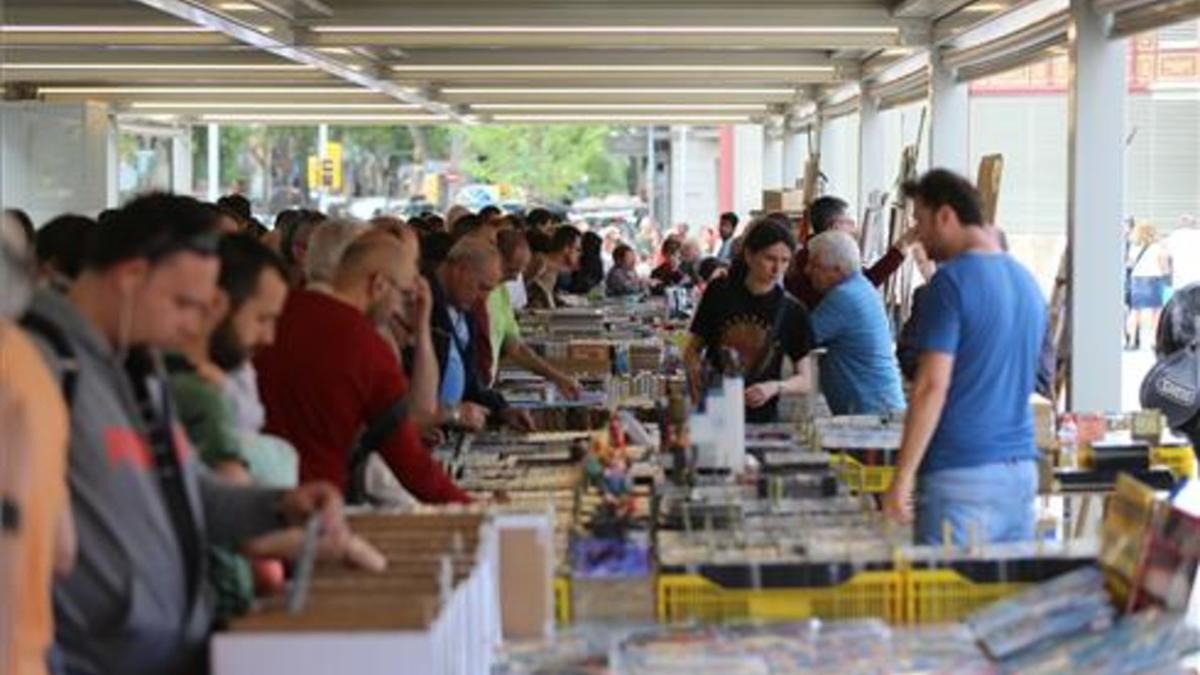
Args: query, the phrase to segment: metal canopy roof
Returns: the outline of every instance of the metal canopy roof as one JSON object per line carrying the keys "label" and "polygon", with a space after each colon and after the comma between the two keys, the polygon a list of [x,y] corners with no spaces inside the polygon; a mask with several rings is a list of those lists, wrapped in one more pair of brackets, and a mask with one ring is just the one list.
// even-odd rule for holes
{"label": "metal canopy roof", "polygon": [[845,84],[887,77],[891,64],[922,54],[934,40],[944,41],[1009,9],[1016,1],[948,0],[701,0],[514,0],[237,0],[6,0],[0,14],[0,70],[9,98],[108,101],[120,114],[185,121],[388,123],[608,121],[639,123],[775,122],[792,119]]}

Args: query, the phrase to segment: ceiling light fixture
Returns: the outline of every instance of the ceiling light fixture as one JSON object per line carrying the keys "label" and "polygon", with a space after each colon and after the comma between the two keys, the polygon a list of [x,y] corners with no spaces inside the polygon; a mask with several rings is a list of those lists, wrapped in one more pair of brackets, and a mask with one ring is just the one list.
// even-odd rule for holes
{"label": "ceiling light fixture", "polygon": [[0,26],[0,33],[185,33],[214,32],[209,28],[197,26],[181,26],[177,25],[165,26],[135,25],[71,25],[49,24],[9,24]]}
{"label": "ceiling light fixture", "polygon": [[689,111],[693,112],[704,111],[733,111],[759,112],[767,110],[767,104],[704,104],[682,103],[535,103],[482,103],[470,105],[473,110],[548,111]]}
{"label": "ceiling light fixture", "polygon": [[707,65],[685,64],[638,64],[634,65],[584,64],[506,64],[453,65],[441,64],[421,65],[417,64],[392,65],[392,70],[399,72],[561,72],[697,72],[701,73],[714,72],[765,73],[770,72],[797,73],[830,73],[834,71],[834,66],[816,65],[745,65],[717,64]]}
{"label": "ceiling light fixture", "polygon": [[585,114],[577,115],[554,115],[517,114],[513,115],[494,115],[491,119],[496,122],[608,122],[623,123],[673,122],[712,123],[726,123],[749,122],[751,117],[743,115],[607,115],[599,114],[589,115]]}
{"label": "ceiling light fixture", "polygon": [[38,93],[48,95],[119,95],[136,94],[159,95],[187,95],[191,94],[230,95],[244,95],[248,96],[261,95],[328,94],[343,96],[350,95],[366,95],[379,96],[377,92],[366,89],[343,87],[189,87],[86,86],[49,86],[38,88]]}
{"label": "ceiling light fixture", "polygon": [[450,117],[443,115],[391,115],[369,114],[362,115],[342,114],[336,115],[314,114],[230,114],[219,113],[201,115],[200,120],[207,122],[242,122],[246,123],[269,122],[307,122],[311,123],[334,122],[368,122],[395,123],[433,121],[449,121]]}
{"label": "ceiling light fixture", "polygon": [[709,95],[792,95],[796,90],[789,88],[672,88],[650,87],[635,88],[623,87],[595,88],[567,87],[448,87],[441,89],[442,94],[453,95],[582,95],[590,94],[601,95],[657,94],[664,95],[686,94]]}
{"label": "ceiling light fixture", "polygon": [[1010,5],[1004,2],[982,2],[965,7],[960,11],[971,13],[988,13],[1002,11],[1009,9]]}
{"label": "ceiling light fixture", "polygon": [[281,110],[285,111],[296,110],[358,110],[362,111],[377,110],[419,110],[423,107],[417,104],[361,103],[309,103],[283,102],[279,103],[257,102],[215,102],[149,101],[136,101],[129,104],[129,109],[180,110],[211,109],[224,110]]}
{"label": "ceiling light fixture", "polygon": [[215,71],[303,71],[314,70],[313,66],[305,64],[191,64],[149,63],[7,63],[2,67],[11,70],[147,70],[164,71],[177,70],[200,71],[210,70]]}
{"label": "ceiling light fixture", "polygon": [[257,5],[251,3],[241,2],[223,2],[216,5],[219,10],[235,12],[263,12],[265,10]]}
{"label": "ceiling light fixture", "polygon": [[526,26],[443,25],[415,26],[386,25],[378,26],[352,25],[318,25],[309,27],[311,31],[318,33],[363,33],[432,34],[443,33],[466,34],[696,34],[846,34],[899,35],[899,28],[894,26],[664,26],[611,25],[607,26],[548,25]]}

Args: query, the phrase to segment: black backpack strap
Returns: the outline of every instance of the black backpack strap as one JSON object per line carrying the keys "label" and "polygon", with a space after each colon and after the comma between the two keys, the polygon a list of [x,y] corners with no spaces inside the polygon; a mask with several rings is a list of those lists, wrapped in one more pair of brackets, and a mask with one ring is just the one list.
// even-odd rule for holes
{"label": "black backpack strap", "polygon": [[365,471],[367,463],[371,455],[377,451],[408,416],[408,404],[406,399],[400,399],[376,416],[357,439],[351,451],[349,461],[349,483],[345,501],[350,504],[359,504],[366,501]]}
{"label": "black backpack strap", "polygon": [[32,311],[27,311],[20,319],[20,325],[26,330],[40,337],[46,341],[54,352],[58,359],[61,376],[60,384],[65,401],[68,408],[72,405],[79,373],[79,364],[74,351],[61,328],[45,317]]}

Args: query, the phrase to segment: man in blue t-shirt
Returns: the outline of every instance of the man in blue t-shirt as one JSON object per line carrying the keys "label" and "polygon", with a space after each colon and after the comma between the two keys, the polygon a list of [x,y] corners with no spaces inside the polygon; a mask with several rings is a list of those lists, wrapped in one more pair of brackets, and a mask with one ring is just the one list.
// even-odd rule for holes
{"label": "man in blue t-shirt", "polygon": [[850,235],[842,231],[830,230],[811,239],[807,246],[809,253],[806,272],[812,285],[823,297],[810,316],[815,343],[828,349],[820,361],[820,387],[834,415],[871,414],[902,410],[905,406],[897,362],[893,351],[889,326],[880,297],[874,286],[863,274],[858,245]]}
{"label": "man in blue t-shirt", "polygon": [[984,227],[978,192],[965,178],[937,168],[903,189],[913,201],[920,241],[939,267],[926,292],[917,328],[918,365],[894,480],[884,498],[884,511],[895,520],[908,521],[914,517],[913,495],[915,490],[915,536],[918,543],[939,543],[947,531],[956,543],[1032,540],[1037,476],[1032,414],[1030,404],[1046,320],[1044,300],[1034,279],[1026,269],[1002,251],[994,233]]}

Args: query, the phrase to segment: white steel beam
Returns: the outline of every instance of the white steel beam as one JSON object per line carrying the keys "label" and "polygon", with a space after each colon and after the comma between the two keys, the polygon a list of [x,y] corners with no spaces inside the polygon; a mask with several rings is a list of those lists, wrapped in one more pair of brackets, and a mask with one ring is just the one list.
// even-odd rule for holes
{"label": "white steel beam", "polygon": [[61,26],[43,25],[16,26],[10,25],[0,26],[0,38],[7,47],[66,47],[89,46],[160,47],[164,46],[179,47],[224,47],[236,44],[223,34],[202,29],[188,30],[171,30],[159,28],[152,30],[130,30],[128,26],[98,25],[82,25],[87,31],[63,31]]}
{"label": "white steel beam", "polygon": [[208,201],[215,203],[220,196],[220,146],[219,142],[220,130],[220,124],[210,122],[207,126],[207,193]]}
{"label": "white steel beam", "polygon": [[403,57],[389,62],[398,71],[421,69],[452,71],[486,66],[492,69],[559,66],[567,68],[587,68],[609,66],[624,68],[651,66],[668,68],[685,67],[735,66],[741,68],[835,70],[846,65],[845,61],[837,61],[821,50],[782,49],[743,51],[729,51],[709,49],[656,49],[652,50],[604,49],[549,49],[540,47],[513,51],[474,48],[406,50]]}
{"label": "white steel beam", "polygon": [[859,109],[859,130],[858,193],[859,203],[857,213],[862,214],[872,191],[889,189],[886,183],[886,169],[884,162],[884,149],[885,139],[883,123],[877,101],[870,97],[865,96]]}
{"label": "white steel beam", "polygon": [[930,166],[946,168],[967,176],[972,175],[969,165],[969,119],[970,115],[969,98],[969,84],[960,81],[952,70],[944,65],[938,51],[934,50],[930,56],[929,71],[930,129]]}
{"label": "white steel beam", "polygon": [[1071,361],[1067,409],[1078,411],[1119,411],[1121,407],[1123,294],[1123,140],[1126,134],[1123,102],[1127,96],[1125,42],[1109,39],[1106,18],[1095,10],[1091,0],[1071,0],[1069,58],[1068,240],[1070,249],[1069,318]]}
{"label": "white steel beam", "polygon": [[385,94],[403,102],[419,104],[434,114],[447,116],[456,121],[463,122],[469,121],[452,108],[381,77],[363,68],[346,62],[326,52],[311,48],[295,46],[295,31],[284,21],[274,21],[269,27],[273,29],[268,33],[263,28],[231,17],[201,0],[136,0],[141,3],[183,20],[221,32],[240,42],[299,64],[309,65],[352,84]]}
{"label": "white steel beam", "polygon": [[461,6],[422,2],[407,2],[339,7],[335,18],[309,23],[311,41],[323,45],[393,45],[407,49],[424,46],[471,47],[521,46],[558,47],[697,47],[702,48],[747,46],[764,49],[879,47],[894,46],[928,33],[923,23],[893,17],[881,4],[841,3],[818,7],[755,2],[700,5],[682,12],[678,4],[660,1],[654,2],[586,2],[556,3],[551,12],[544,3],[525,1],[480,7],[478,12],[465,12]]}

